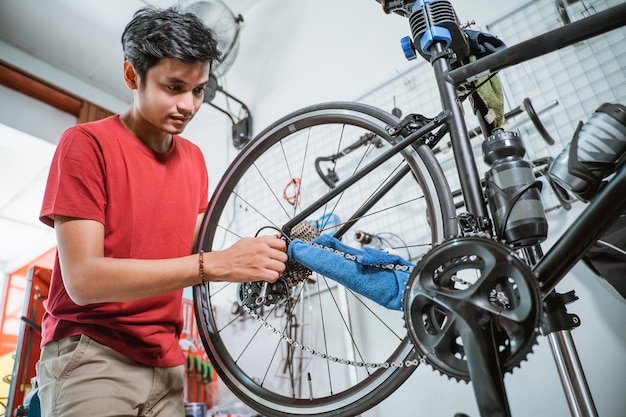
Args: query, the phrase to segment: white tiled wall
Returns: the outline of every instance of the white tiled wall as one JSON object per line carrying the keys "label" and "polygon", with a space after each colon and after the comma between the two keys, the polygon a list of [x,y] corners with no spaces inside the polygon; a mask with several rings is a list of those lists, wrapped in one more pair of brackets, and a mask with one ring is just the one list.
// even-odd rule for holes
{"label": "white tiled wall", "polygon": [[[543,123],[556,142],[552,147],[543,140],[524,114],[512,119],[524,140],[529,158],[533,160],[549,156],[556,157],[570,141],[579,121],[585,122],[602,103],[609,102],[626,104],[626,28],[622,27],[607,33],[501,71],[498,75],[505,91],[505,111],[518,107],[525,98],[530,98]],[[437,114],[441,108],[438,92],[429,63],[418,57],[414,66],[383,83],[357,99],[390,111],[396,106],[405,114],[412,112],[431,117]],[[527,3],[484,28],[473,28],[496,35],[509,46],[516,44],[562,26],[553,0],[534,0]],[[578,20],[591,13],[600,12],[621,3],[625,0],[580,0],[568,7],[571,21]],[[458,181],[450,155],[440,159],[452,189],[458,189]],[[482,163],[481,138],[474,138],[475,157],[481,170],[489,168]],[[470,129],[478,126],[469,105],[465,105],[467,124]]]}
{"label": "white tiled wall", "polygon": [[[529,140],[529,152],[533,157],[554,156],[569,142],[579,121],[586,121],[597,107],[604,102],[626,103],[626,28],[623,27],[503,71],[501,77],[505,85],[509,105],[513,106],[525,97],[530,97],[537,109],[555,99],[560,104],[541,118],[558,144],[548,148],[543,144],[534,130],[530,127],[523,133]],[[555,29],[562,25],[552,0],[530,1],[511,15],[489,25],[486,31],[496,34],[509,45],[516,44],[544,32]],[[579,20],[589,13],[599,12],[620,4],[624,0],[582,0],[568,7],[571,21]]]}

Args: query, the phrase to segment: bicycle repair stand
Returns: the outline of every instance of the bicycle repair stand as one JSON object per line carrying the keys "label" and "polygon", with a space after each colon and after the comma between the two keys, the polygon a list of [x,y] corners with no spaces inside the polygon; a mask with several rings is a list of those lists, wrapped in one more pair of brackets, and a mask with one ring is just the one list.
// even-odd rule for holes
{"label": "bicycle repair stand", "polygon": [[543,326],[541,330],[542,334],[547,337],[554,357],[571,415],[578,417],[594,417],[598,415],[571,335],[571,330],[581,324],[578,316],[567,313],[566,305],[578,299],[574,291],[563,294],[552,291],[544,300]]}

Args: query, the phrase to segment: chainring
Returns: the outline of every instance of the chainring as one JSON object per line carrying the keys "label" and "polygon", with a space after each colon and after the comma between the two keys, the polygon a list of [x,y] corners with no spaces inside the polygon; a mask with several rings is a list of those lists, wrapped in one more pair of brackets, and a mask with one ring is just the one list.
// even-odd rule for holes
{"label": "chainring", "polygon": [[474,335],[481,335],[488,327],[499,356],[500,369],[504,372],[509,372],[528,356],[536,342],[541,314],[541,301],[538,285],[531,270],[509,247],[487,238],[473,236],[453,238],[433,248],[421,259],[410,277],[405,291],[404,314],[408,332],[413,343],[422,354],[426,362],[442,373],[458,380],[470,381],[470,373],[464,343],[474,343]]}

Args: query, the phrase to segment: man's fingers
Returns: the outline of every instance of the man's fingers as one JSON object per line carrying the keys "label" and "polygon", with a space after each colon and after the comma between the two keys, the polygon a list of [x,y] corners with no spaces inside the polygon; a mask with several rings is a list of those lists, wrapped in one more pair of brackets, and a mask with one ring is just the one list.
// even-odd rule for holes
{"label": "man's fingers", "polygon": [[263,239],[265,239],[269,245],[270,247],[281,250],[286,250],[286,242],[278,237],[279,236],[264,236]]}

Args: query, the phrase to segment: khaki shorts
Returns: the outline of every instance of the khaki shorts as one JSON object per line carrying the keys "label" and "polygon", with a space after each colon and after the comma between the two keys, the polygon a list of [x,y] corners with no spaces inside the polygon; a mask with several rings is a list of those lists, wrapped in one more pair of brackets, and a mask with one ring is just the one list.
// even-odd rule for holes
{"label": "khaki shorts", "polygon": [[37,365],[37,376],[42,417],[106,417],[141,416],[184,417],[183,379],[184,375],[184,365],[168,368],[154,368],[140,364],[84,335],[62,339],[52,342],[43,347],[40,360]]}

